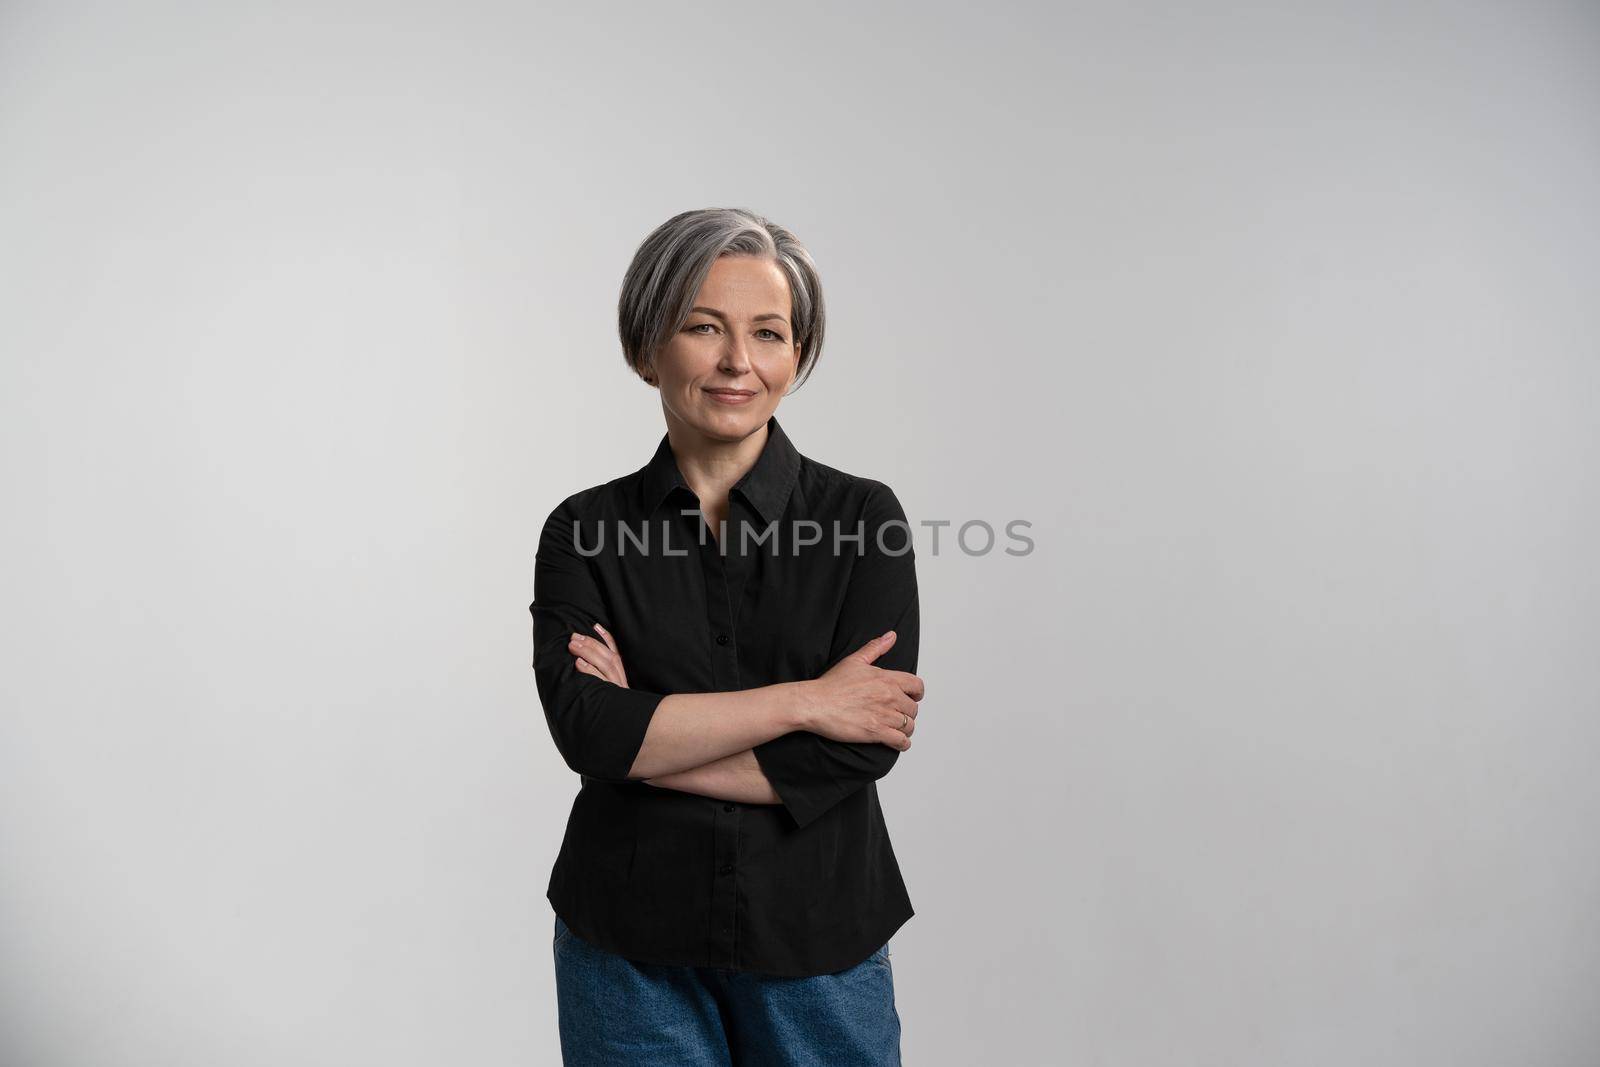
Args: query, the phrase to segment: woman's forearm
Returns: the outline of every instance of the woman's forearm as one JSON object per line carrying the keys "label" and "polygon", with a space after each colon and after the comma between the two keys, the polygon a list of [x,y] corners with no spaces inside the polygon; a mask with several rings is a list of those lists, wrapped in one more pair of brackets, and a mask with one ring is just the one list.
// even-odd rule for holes
{"label": "woman's forearm", "polygon": [[753,804],[777,804],[781,801],[763,772],[751,749],[746,750],[690,769],[646,779],[649,784],[718,799]]}
{"label": "woman's forearm", "polygon": [[654,710],[645,737],[628,776],[632,778],[654,778],[694,769],[807,726],[811,711],[811,682],[786,682],[739,691],[666,695]]}

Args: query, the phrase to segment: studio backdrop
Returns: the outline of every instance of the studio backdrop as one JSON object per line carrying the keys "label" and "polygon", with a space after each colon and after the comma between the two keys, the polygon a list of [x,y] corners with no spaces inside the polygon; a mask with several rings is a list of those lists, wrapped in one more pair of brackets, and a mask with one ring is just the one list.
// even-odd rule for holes
{"label": "studio backdrop", "polygon": [[10,1067],[508,1067],[559,1062],[546,883],[579,779],[556,752],[533,682],[528,614],[540,525],[565,496],[643,466],[663,434],[659,397],[624,365],[615,324],[621,275],[643,236],[679,210],[743,206],[793,230],[814,254],[829,303],[828,347],[778,416],[805,456],[893,486],[915,530],[925,685],[914,745],[877,787],[915,913],[892,942],[905,1061],[920,1065],[1575,1067],[1600,1060],[1600,786],[1597,782],[1600,495],[1596,277],[1600,275],[1600,12],[1586,3],[657,5],[8,3],[0,5],[0,594],[0,1061]]}

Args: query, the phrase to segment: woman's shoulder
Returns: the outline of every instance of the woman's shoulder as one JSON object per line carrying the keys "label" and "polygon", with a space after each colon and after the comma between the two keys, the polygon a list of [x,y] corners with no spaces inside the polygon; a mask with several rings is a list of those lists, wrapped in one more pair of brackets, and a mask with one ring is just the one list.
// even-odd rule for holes
{"label": "woman's shoulder", "polygon": [[623,503],[636,488],[640,472],[636,471],[613,478],[607,481],[571,492],[563,498],[551,509],[547,521],[566,519],[579,519],[614,516],[621,513]]}
{"label": "woman's shoulder", "polygon": [[798,477],[807,499],[818,505],[856,512],[899,511],[900,507],[896,493],[885,480],[852,472],[803,456]]}

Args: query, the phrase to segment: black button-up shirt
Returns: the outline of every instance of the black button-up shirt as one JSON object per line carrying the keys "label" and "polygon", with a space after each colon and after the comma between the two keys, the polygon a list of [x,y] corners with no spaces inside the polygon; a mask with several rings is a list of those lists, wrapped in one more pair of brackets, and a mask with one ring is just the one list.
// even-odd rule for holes
{"label": "black button-up shirt", "polygon": [[[715,967],[785,976],[826,974],[861,963],[913,915],[874,785],[894,767],[900,751],[885,744],[842,742],[800,729],[755,746],[753,753],[782,804],[734,803],[627,778],[657,705],[670,693],[734,691],[815,678],[872,639],[893,628],[897,640],[874,664],[915,673],[919,636],[913,540],[901,505],[889,486],[802,457],[773,416],[759,460],[731,489],[726,532],[713,538],[664,434],[652,459],[636,472],[574,494],[554,509],[543,527],[536,559],[532,624],[536,686],[556,747],[581,780],[546,893],[557,914],[583,940],[640,962]],[[578,671],[567,641],[574,631],[596,638],[596,620],[617,638],[630,687]]]}

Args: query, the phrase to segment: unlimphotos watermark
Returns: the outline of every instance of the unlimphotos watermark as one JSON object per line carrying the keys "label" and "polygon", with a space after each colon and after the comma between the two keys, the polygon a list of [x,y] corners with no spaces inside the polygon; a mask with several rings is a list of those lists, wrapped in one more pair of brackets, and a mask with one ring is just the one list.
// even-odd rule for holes
{"label": "unlimphotos watermark", "polygon": [[[848,551],[859,556],[870,551],[896,557],[916,550],[919,528],[932,556],[940,555],[941,531],[955,526],[954,541],[966,556],[984,556],[996,550],[998,539],[995,527],[983,519],[969,519],[958,524],[951,519],[923,519],[914,525],[901,519],[881,523],[869,537],[864,520],[857,520],[853,527],[835,520],[826,525],[815,520],[799,519],[783,524],[775,520],[761,527],[740,519],[734,547],[740,555],[763,552],[775,556],[825,551],[839,557]],[[715,547],[720,554],[729,554],[728,520],[720,520],[714,546],[709,539],[711,531],[700,509],[681,509],[679,515],[696,517],[697,541],[691,540],[680,525],[664,518],[655,524],[624,521],[573,522],[574,545],[581,556],[594,557],[605,553],[674,556],[686,556],[696,543],[700,549]],[[1021,532],[1034,524],[1023,518],[1004,522],[1005,537],[1020,546],[1007,545],[1000,550],[1011,556],[1027,556],[1034,550],[1034,539]]]}

